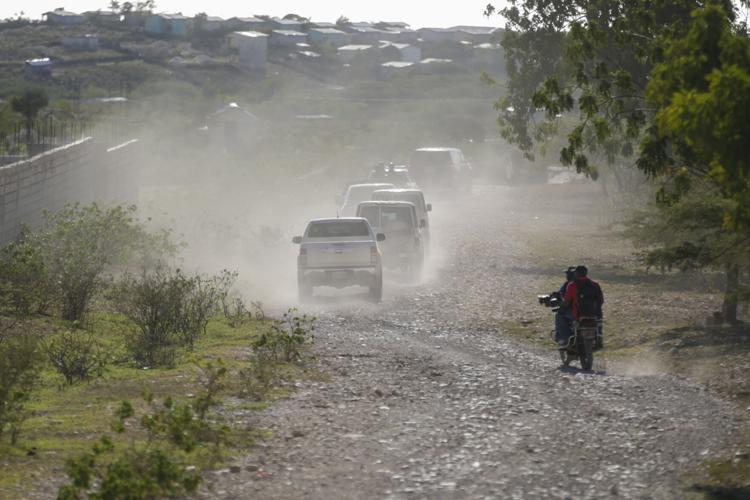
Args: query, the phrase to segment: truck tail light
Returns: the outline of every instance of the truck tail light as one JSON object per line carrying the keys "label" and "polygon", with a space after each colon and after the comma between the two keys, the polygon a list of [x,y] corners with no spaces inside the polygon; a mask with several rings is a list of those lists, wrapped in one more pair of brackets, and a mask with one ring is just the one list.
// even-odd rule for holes
{"label": "truck tail light", "polygon": [[377,264],[378,260],[378,250],[376,245],[372,245],[374,246],[371,246],[371,254],[370,252],[371,260],[371,264]]}
{"label": "truck tail light", "polygon": [[306,266],[307,264],[307,248],[301,247],[298,259],[298,265],[302,267]]}

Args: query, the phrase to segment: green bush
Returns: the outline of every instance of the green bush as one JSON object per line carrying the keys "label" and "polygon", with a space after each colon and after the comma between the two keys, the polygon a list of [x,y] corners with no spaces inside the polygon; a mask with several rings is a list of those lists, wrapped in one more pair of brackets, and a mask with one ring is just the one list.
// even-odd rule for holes
{"label": "green bush", "polygon": [[18,239],[0,249],[0,301],[6,310],[14,315],[19,316],[46,312],[50,304],[54,301],[55,293],[53,284],[46,277],[39,247],[28,241],[29,232],[24,228]]}
{"label": "green bush", "polygon": [[251,341],[251,347],[253,354],[249,364],[238,373],[243,381],[241,395],[257,400],[265,399],[271,390],[283,380],[288,370],[284,370],[284,366],[289,363],[300,364],[305,361],[304,347],[314,342],[314,334],[316,318],[305,315],[299,316],[296,309],[289,309],[280,320],[274,320],[262,334]]}
{"label": "green bush", "polygon": [[56,305],[64,319],[78,322],[82,320],[93,298],[111,282],[111,275],[129,265],[150,266],[167,254],[174,253],[175,247],[164,232],[151,234],[134,218],[135,208],[118,206],[107,208],[94,204],[82,207],[77,205],[70,205],[55,213],[46,213],[43,228],[36,232],[23,231],[18,241],[4,247],[0,252],[0,294],[19,313],[44,312],[52,302]]}
{"label": "green bush", "polygon": [[67,384],[71,385],[78,381],[86,381],[101,376],[106,365],[106,355],[92,332],[86,333],[78,331],[68,331],[54,336],[45,343],[44,350],[51,365],[64,377]]}
{"label": "green bush", "polygon": [[222,302],[222,311],[230,327],[238,328],[253,318],[252,312],[250,311],[242,298],[237,296],[230,297],[226,296]]}
{"label": "green bush", "polygon": [[[144,396],[149,411],[138,419],[141,432],[146,434],[145,440],[139,441],[133,437],[127,445],[119,445],[108,435],[102,436],[91,450],[67,461],[66,468],[70,483],[58,489],[58,500],[95,499],[126,499],[133,500],[180,497],[195,492],[201,481],[198,452],[207,443],[215,447],[215,457],[226,440],[227,427],[214,425],[210,409],[216,404],[227,371],[220,359],[216,364],[200,365],[202,390],[192,403],[176,403],[168,396],[159,405],[149,393]],[[121,435],[133,427],[129,423],[135,416],[135,410],[130,402],[124,401],[116,412],[113,427],[114,432]]]}
{"label": "green bush", "polygon": [[0,318],[0,434],[9,429],[11,436],[11,442],[15,444],[21,424],[25,417],[24,407],[37,383],[40,368],[43,360],[40,354],[38,336],[25,329],[23,325],[15,321]]}
{"label": "green bush", "polygon": [[273,321],[269,328],[250,343],[256,358],[266,359],[274,362],[299,363],[303,361],[303,354],[302,350],[305,345],[313,342],[316,318],[297,314],[297,310],[292,308],[282,315],[282,319]]}
{"label": "green bush", "polygon": [[218,311],[219,305],[237,275],[226,271],[212,277],[188,276],[179,269],[159,267],[154,270],[140,275],[125,274],[113,289],[112,298],[115,308],[132,321],[136,329],[126,339],[126,344],[135,362],[149,366],[170,366],[174,363],[177,347],[192,349],[197,338],[204,333],[210,316]]}

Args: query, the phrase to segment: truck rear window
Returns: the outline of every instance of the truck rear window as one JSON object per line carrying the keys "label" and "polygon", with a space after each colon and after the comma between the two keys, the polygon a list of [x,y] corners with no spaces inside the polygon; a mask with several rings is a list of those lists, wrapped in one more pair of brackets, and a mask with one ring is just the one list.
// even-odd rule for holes
{"label": "truck rear window", "polygon": [[343,220],[338,221],[331,221],[311,223],[308,232],[308,238],[315,238],[342,237],[366,237],[371,235],[368,227],[367,222],[358,220],[351,221]]}

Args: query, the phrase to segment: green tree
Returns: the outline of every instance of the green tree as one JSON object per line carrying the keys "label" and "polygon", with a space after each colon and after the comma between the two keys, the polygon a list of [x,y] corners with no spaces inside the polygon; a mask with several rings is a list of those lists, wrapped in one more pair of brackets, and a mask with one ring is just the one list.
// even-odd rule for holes
{"label": "green tree", "polygon": [[31,134],[34,121],[40,111],[48,105],[49,101],[47,95],[43,90],[37,89],[31,89],[26,91],[20,96],[14,96],[11,101],[11,106],[13,110],[23,116],[26,132],[26,138],[27,144],[31,144]]}
{"label": "green tree", "polygon": [[[554,0],[512,0],[501,12],[509,22],[502,42],[507,54],[508,94],[496,103],[502,135],[531,155],[535,147],[560,133],[560,117],[578,117],[567,133],[566,144],[560,149],[560,161],[596,179],[598,171],[591,158],[601,158],[611,163],[620,158],[634,157],[636,168],[662,184],[656,198],[663,213],[648,221],[665,230],[663,241],[645,238],[653,246],[648,262],[679,267],[723,267],[727,277],[724,310],[726,320],[735,321],[741,263],[733,253],[711,246],[697,252],[687,251],[697,241],[707,242],[704,232],[746,247],[750,230],[750,196],[748,190],[747,134],[750,120],[747,36],[736,26],[734,5],[729,1],[651,0],[619,1],[606,0],[561,2]],[[671,226],[659,225],[659,220],[680,220],[678,215],[686,208],[681,199],[704,196],[710,192],[711,206],[719,209],[720,217],[703,217],[683,227],[695,230],[693,237],[669,240]],[[497,12],[491,4],[485,13]],[[692,217],[698,212],[687,210]]]}
{"label": "green tree", "polygon": [[193,20],[193,24],[192,28],[195,33],[201,33],[204,29],[206,25],[208,16],[204,11],[195,15]]}
{"label": "green tree", "polygon": [[284,15],[283,19],[297,21],[302,23],[306,23],[310,21],[310,18],[301,16],[297,14],[291,13]]}
{"label": "green tree", "polygon": [[64,319],[72,321],[82,320],[92,299],[101,291],[110,280],[110,273],[131,263],[148,267],[153,261],[158,260],[162,252],[171,252],[174,248],[168,241],[165,233],[149,234],[134,217],[135,207],[119,207],[103,208],[96,204],[81,207],[77,205],[68,206],[58,212],[45,215],[45,224],[42,230],[27,237],[28,244],[34,247],[42,263],[43,268],[40,278],[54,288]]}
{"label": "green tree", "polygon": [[[750,240],[750,145],[747,139],[750,135],[750,39],[734,30],[724,10],[715,4],[693,11],[691,24],[686,36],[665,43],[665,59],[654,67],[647,88],[647,101],[655,110],[655,126],[650,129],[643,143],[644,150],[655,151],[655,155],[641,159],[642,167],[666,173],[674,179],[672,192],[661,192],[665,204],[679,206],[679,200],[688,195],[695,196],[694,185],[709,182],[716,191],[710,199],[720,199],[721,213],[712,222],[716,237],[704,245],[712,257],[705,265],[723,265],[728,280],[723,309],[724,319],[731,323],[737,322],[737,304],[740,291],[739,277],[745,265],[749,262],[747,249]],[[715,252],[709,251],[722,242],[729,243]]]}

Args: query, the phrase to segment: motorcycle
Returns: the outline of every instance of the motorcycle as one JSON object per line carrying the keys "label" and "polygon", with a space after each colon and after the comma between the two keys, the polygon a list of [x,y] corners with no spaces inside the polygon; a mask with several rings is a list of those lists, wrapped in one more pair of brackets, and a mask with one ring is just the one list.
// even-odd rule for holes
{"label": "motorcycle", "polygon": [[[582,317],[577,320],[572,322],[571,327],[573,332],[566,346],[558,348],[559,355],[564,366],[569,366],[572,361],[579,360],[583,370],[591,370],[593,365],[593,354],[597,347],[597,337],[601,337],[601,327],[604,319],[593,317]],[[540,304],[552,309],[552,312],[556,313],[562,303],[562,298],[557,291],[547,295],[539,295],[538,300]],[[553,328],[551,335],[553,342],[556,342],[555,334],[557,334]]]}
{"label": "motorcycle", "polygon": [[[558,348],[559,355],[564,366],[568,366],[573,360],[579,360],[583,370],[591,370],[593,365],[593,354],[596,349],[596,340],[600,330],[602,320],[594,317],[583,317],[572,323],[573,334],[570,338],[567,346]],[[554,330],[550,333],[554,342],[555,339],[555,332]]]}

